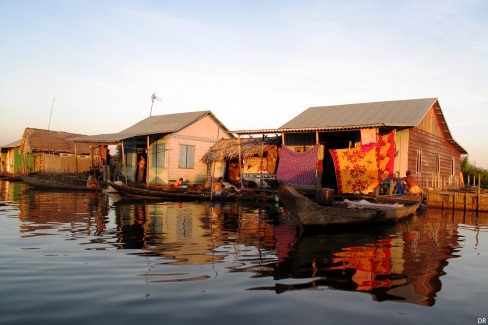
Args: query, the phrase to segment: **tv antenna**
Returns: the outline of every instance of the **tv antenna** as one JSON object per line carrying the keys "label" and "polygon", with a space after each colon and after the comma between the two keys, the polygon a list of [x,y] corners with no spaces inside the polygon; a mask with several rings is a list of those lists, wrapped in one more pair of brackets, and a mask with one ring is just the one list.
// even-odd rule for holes
{"label": "tv antenna", "polygon": [[55,95],[52,102],[50,117],[49,118],[48,130],[50,130],[50,128],[52,113],[53,109],[55,100]]}
{"label": "tv antenna", "polygon": [[150,117],[152,114],[152,108],[155,100],[160,101],[161,103],[162,99],[156,96],[156,93],[154,93],[151,95],[152,105],[151,103]]}

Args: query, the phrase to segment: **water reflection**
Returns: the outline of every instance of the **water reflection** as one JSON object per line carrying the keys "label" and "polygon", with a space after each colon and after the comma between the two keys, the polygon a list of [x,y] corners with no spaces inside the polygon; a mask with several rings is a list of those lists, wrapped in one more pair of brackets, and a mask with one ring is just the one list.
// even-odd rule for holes
{"label": "water reflection", "polygon": [[144,251],[136,254],[160,256],[166,257],[172,260],[171,264],[207,264],[228,258],[223,252],[228,252],[228,248],[238,245],[251,246],[267,249],[274,249],[274,227],[270,218],[273,213],[274,206],[243,206],[235,202],[231,202],[223,204],[211,202],[190,203],[160,202],[162,203],[131,202],[115,204],[116,223],[119,231],[119,248],[128,249],[143,249]]}
{"label": "water reflection", "polygon": [[[448,260],[456,257],[463,239],[458,232],[458,227],[479,231],[487,231],[488,216],[458,211],[425,210],[423,214],[393,225],[370,229],[334,232],[306,233],[299,237],[295,245],[287,252],[288,256],[276,264],[268,265],[277,281],[293,279],[304,279],[289,285],[277,282],[274,286],[253,288],[251,290],[272,290],[279,294],[291,290],[316,289],[323,287],[351,291],[368,292],[376,301],[392,301],[413,303],[428,306],[434,306],[436,294],[441,290],[441,277],[445,274],[444,269],[448,264]],[[285,237],[291,237],[288,232]],[[281,241],[278,235],[277,242]]]}
{"label": "water reflection", "polygon": [[62,232],[70,233],[69,237],[74,238],[79,234],[90,236],[100,236],[104,234],[108,220],[109,203],[107,195],[98,193],[68,192],[41,190],[27,187],[19,197],[19,206],[20,214],[19,218],[22,222],[20,232],[25,234],[25,236],[45,236],[47,230],[57,230]]}
{"label": "water reflection", "polygon": [[[273,205],[249,205],[231,202],[221,204],[213,202],[158,202],[128,201],[103,193],[88,193],[41,191],[15,184],[1,187],[2,200],[18,200],[21,237],[58,236],[86,250],[113,250],[146,259],[148,272],[141,274],[147,282],[156,283],[199,281],[212,277],[207,266],[222,265],[230,276],[234,274],[244,289],[255,291],[272,291],[278,294],[299,290],[313,290],[334,289],[367,293],[376,301],[390,301],[410,303],[432,307],[442,286],[442,279],[450,259],[458,257],[460,248],[464,245],[464,237],[459,234],[460,229],[478,233],[488,230],[488,214],[478,214],[473,212],[429,210],[399,223],[381,227],[300,234],[294,226],[289,224],[280,207]],[[247,277],[265,280],[266,285],[257,285],[252,281],[245,282],[236,275],[251,274]]]}

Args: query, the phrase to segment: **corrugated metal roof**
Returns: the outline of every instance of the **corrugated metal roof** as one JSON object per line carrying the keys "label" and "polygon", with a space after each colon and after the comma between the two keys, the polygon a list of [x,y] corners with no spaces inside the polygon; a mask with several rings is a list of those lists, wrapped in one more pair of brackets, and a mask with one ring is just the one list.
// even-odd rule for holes
{"label": "corrugated metal roof", "polygon": [[199,111],[195,112],[191,112],[170,114],[165,115],[151,116],[118,133],[108,134],[103,134],[91,136],[79,137],[69,139],[69,141],[77,142],[115,144],[124,139],[131,138],[131,137],[155,134],[174,133],[184,128],[209,115],[227,132],[231,135],[231,133],[215,116],[211,111]]}
{"label": "corrugated metal roof", "polygon": [[143,135],[163,133],[171,133],[176,132],[192,124],[198,120],[210,114],[210,111],[196,111],[198,112],[193,112],[172,114],[155,116],[151,116],[143,120],[120,132],[121,133],[127,133],[139,135]]}
{"label": "corrugated metal roof", "polygon": [[114,133],[112,134],[102,134],[90,136],[75,137],[67,139],[67,141],[75,142],[80,143],[89,143],[110,144],[118,144],[121,140],[129,138],[136,136],[136,134],[132,134],[128,133],[125,134],[121,133]]}
{"label": "corrugated metal roof", "polygon": [[16,141],[15,141],[11,143],[7,144],[3,146],[0,146],[0,148],[11,149],[9,148],[14,148],[20,146],[22,140],[21,139]]}
{"label": "corrugated metal roof", "polygon": [[467,154],[467,151],[458,144],[453,138],[449,130],[437,98],[426,98],[422,99],[418,99],[378,102],[328,106],[311,107],[277,129],[248,130],[232,131],[236,134],[258,134],[281,133],[290,133],[340,131],[345,131],[366,128],[374,128],[387,126],[394,127],[413,127],[417,126],[432,107],[439,118],[446,140],[463,154]]}
{"label": "corrugated metal roof", "polygon": [[390,101],[329,106],[311,107],[280,127],[280,129],[290,129],[313,128],[323,129],[336,128],[372,127],[370,125],[397,126],[412,127],[418,125],[428,111],[437,100],[436,98]]}

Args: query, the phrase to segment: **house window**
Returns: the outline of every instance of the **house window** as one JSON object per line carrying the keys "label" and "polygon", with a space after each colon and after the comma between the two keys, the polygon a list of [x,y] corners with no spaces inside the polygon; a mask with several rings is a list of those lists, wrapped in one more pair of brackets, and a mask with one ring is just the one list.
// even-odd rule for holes
{"label": "house window", "polygon": [[133,161],[136,159],[134,158],[136,153],[131,151],[126,151],[126,166],[128,167],[132,167],[133,165]]}
{"label": "house window", "polygon": [[180,145],[180,151],[179,168],[191,169],[194,168],[194,160],[195,146],[185,145]]}
{"label": "house window", "polygon": [[437,154],[436,157],[436,174],[439,174],[440,173],[441,165],[441,159],[440,154]]}
{"label": "house window", "polygon": [[455,174],[455,159],[453,158],[451,158],[451,175],[454,176]]}
{"label": "house window", "polygon": [[165,146],[166,145],[162,144],[155,143],[151,145],[151,167],[164,167],[165,163]]}
{"label": "house window", "polygon": [[417,149],[416,166],[416,174],[421,173],[422,169],[422,150],[418,149]]}

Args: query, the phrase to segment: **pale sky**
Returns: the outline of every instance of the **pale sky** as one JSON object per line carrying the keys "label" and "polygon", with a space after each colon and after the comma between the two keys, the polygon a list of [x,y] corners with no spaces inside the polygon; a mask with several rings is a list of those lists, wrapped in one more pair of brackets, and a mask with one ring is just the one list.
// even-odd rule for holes
{"label": "pale sky", "polygon": [[153,92],[163,101],[154,103],[151,115],[210,110],[231,130],[278,128],[309,107],[368,102],[437,97],[453,137],[469,154],[469,160],[479,167],[488,168],[488,0],[359,1],[353,0],[322,1],[260,0],[185,1],[47,0],[0,0],[0,146],[20,139],[26,127],[87,134],[116,133],[149,116]]}

